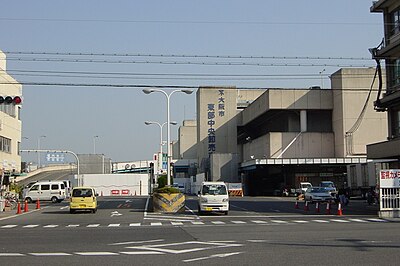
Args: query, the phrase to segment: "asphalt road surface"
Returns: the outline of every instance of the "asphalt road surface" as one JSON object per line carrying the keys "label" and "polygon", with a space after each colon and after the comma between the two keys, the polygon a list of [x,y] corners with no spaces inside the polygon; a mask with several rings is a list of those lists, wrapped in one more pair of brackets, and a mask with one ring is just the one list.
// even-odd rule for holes
{"label": "asphalt road surface", "polygon": [[353,201],[343,209],[343,216],[338,216],[332,208],[332,214],[327,215],[322,205],[319,214],[313,205],[306,211],[302,202],[296,210],[293,198],[232,198],[229,215],[217,214],[198,216],[195,197],[187,197],[186,213],[170,215],[149,212],[150,203],[147,197],[128,197],[124,198],[100,197],[98,213],[94,214],[88,212],[69,214],[68,202],[54,204],[42,202],[39,210],[35,210],[35,204],[30,204],[30,212],[0,218],[0,265],[171,265],[363,265],[397,265],[399,257],[398,252],[400,245],[399,223],[376,218],[376,206],[370,206],[362,201]]}

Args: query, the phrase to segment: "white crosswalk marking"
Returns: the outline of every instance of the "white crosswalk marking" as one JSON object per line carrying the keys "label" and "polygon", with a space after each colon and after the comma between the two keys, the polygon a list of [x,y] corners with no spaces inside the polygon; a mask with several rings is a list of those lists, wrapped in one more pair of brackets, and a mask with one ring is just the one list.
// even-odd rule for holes
{"label": "white crosswalk marking", "polygon": [[246,222],[244,221],[231,221],[232,223],[237,224],[246,224]]}
{"label": "white crosswalk marking", "polygon": [[86,226],[90,228],[96,227],[99,227],[101,225],[99,224],[90,224]]}
{"label": "white crosswalk marking", "polygon": [[281,224],[287,224],[288,222],[287,221],[279,220],[271,220],[271,222]]}
{"label": "white crosswalk marking", "polygon": [[266,224],[267,222],[266,221],[258,220],[252,220],[251,222],[258,224]]}
{"label": "white crosswalk marking", "polygon": [[294,220],[291,222],[298,223],[309,223],[309,221],[301,220]]}
{"label": "white crosswalk marking", "polygon": [[60,225],[56,225],[53,224],[49,225],[44,226],[44,228],[55,228],[59,226]]}
{"label": "white crosswalk marking", "polygon": [[342,223],[349,223],[349,221],[345,220],[334,219],[330,219],[330,221]]}
{"label": "white crosswalk marking", "polygon": [[3,225],[5,226],[1,226],[1,228],[13,228],[18,226],[16,225]]}
{"label": "white crosswalk marking", "polygon": [[73,254],[58,252],[60,253],[29,253],[30,255],[37,256],[69,256]]}
{"label": "white crosswalk marking", "polygon": [[40,226],[38,225],[27,225],[23,226],[23,228],[34,228]]}
{"label": "white crosswalk marking", "polygon": [[204,225],[204,222],[196,221],[195,221],[190,222],[194,225]]}
{"label": "white crosswalk marking", "polygon": [[160,222],[153,222],[149,224],[152,226],[162,226],[162,223]]}
{"label": "white crosswalk marking", "polygon": [[367,222],[367,221],[359,219],[347,219],[354,222],[368,223]]}
{"label": "white crosswalk marking", "polygon": [[119,255],[118,253],[110,252],[77,252],[74,254],[85,256],[104,256],[115,255]]}
{"label": "white crosswalk marking", "polygon": [[218,225],[225,224],[225,222],[219,221],[212,221],[213,224],[218,224],[216,225],[220,224]]}
{"label": "white crosswalk marking", "polygon": [[119,224],[109,224],[108,227],[118,227],[121,225]]}
{"label": "white crosswalk marking", "polygon": [[71,224],[69,225],[65,226],[67,227],[78,227],[81,225],[77,224]]}
{"label": "white crosswalk marking", "polygon": [[171,224],[175,226],[179,225],[183,225],[183,223],[181,222],[171,222]]}
{"label": "white crosswalk marking", "polygon": [[329,223],[329,221],[325,220],[311,220],[318,223]]}
{"label": "white crosswalk marking", "polygon": [[130,223],[129,226],[132,227],[141,226],[141,223]]}
{"label": "white crosswalk marking", "polygon": [[371,218],[366,220],[369,220],[367,221],[376,222],[386,222],[388,221],[381,219],[377,219]]}
{"label": "white crosswalk marking", "polygon": [[25,254],[17,253],[0,253],[0,257],[5,257],[20,256],[25,256]]}

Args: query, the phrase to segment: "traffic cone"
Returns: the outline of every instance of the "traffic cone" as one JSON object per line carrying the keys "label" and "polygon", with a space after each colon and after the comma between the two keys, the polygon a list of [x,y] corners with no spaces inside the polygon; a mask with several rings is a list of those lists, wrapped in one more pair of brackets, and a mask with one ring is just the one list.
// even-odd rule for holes
{"label": "traffic cone", "polygon": [[331,203],[327,202],[326,209],[326,214],[330,215],[330,204]]}
{"label": "traffic cone", "polygon": [[24,212],[28,212],[28,205],[27,200],[25,200],[24,205]]}
{"label": "traffic cone", "polygon": [[319,203],[317,201],[316,204],[316,213],[320,213]]}
{"label": "traffic cone", "polygon": [[40,201],[41,200],[37,199],[36,204],[36,209],[40,209]]}
{"label": "traffic cone", "polygon": [[299,209],[298,200],[296,199],[295,205],[295,209]]}
{"label": "traffic cone", "polygon": [[339,201],[338,206],[338,211],[337,215],[342,216],[343,215],[342,210],[341,204]]}
{"label": "traffic cone", "polygon": [[304,209],[305,211],[309,211],[308,202],[307,200],[305,203]]}
{"label": "traffic cone", "polygon": [[17,209],[17,213],[15,214],[21,214],[22,212],[21,208],[21,204],[18,200]]}

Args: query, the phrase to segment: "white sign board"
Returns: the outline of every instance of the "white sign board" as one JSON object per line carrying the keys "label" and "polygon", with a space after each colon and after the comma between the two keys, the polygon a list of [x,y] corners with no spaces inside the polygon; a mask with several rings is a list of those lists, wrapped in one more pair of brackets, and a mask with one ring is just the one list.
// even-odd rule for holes
{"label": "white sign board", "polygon": [[380,187],[383,188],[400,188],[400,169],[390,169],[388,170],[381,170],[380,173]]}

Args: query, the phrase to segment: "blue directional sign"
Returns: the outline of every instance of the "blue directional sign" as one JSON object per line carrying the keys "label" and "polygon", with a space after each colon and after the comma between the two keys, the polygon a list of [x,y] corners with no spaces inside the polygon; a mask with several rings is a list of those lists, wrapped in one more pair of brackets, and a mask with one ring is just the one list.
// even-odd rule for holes
{"label": "blue directional sign", "polygon": [[46,157],[47,162],[64,162],[64,154],[62,153],[48,153],[47,152]]}

